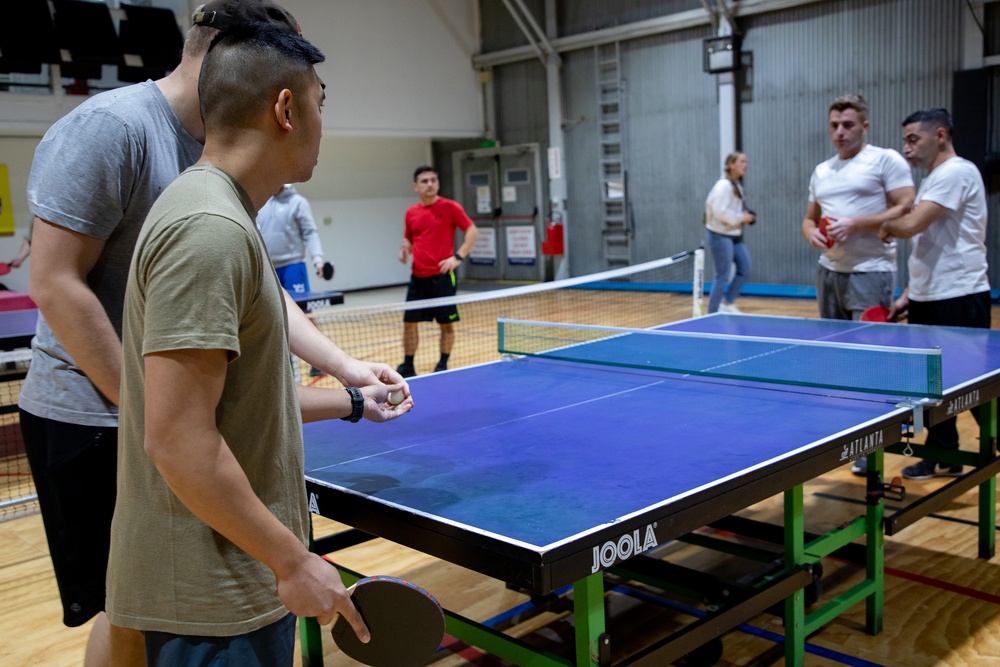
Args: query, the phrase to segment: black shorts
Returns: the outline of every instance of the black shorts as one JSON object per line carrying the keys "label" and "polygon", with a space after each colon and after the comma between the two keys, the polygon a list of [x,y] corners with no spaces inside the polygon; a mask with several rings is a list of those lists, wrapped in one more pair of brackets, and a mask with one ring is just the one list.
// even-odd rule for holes
{"label": "black shorts", "polygon": [[912,324],[923,324],[980,328],[991,328],[991,302],[989,290],[977,293],[942,300],[923,302],[910,300],[908,308],[908,322]]}
{"label": "black shorts", "polygon": [[38,497],[49,548],[64,611],[63,623],[71,628],[82,625],[104,609],[106,580],[110,542],[110,528],[116,499],[117,428],[74,425],[42,418],[20,410],[20,421],[25,447]]}
{"label": "black shorts", "polygon": [[[457,291],[457,279],[453,272],[422,278],[411,275],[406,297],[406,301],[414,301],[454,296]],[[404,311],[404,322],[429,322],[435,320],[440,324],[445,324],[460,321],[457,306],[452,305],[440,307],[410,310]]]}

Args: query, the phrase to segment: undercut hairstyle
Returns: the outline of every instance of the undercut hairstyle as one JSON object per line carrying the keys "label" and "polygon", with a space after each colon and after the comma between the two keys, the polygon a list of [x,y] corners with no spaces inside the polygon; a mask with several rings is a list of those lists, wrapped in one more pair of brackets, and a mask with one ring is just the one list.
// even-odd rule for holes
{"label": "undercut hairstyle", "polygon": [[271,108],[280,91],[286,88],[293,92],[293,103],[302,104],[310,87],[317,85],[317,78],[313,66],[324,61],[325,57],[318,49],[301,36],[275,24],[256,23],[219,32],[211,44],[202,65],[198,87],[201,115],[206,127],[206,132],[253,127],[260,115]]}
{"label": "undercut hairstyle", "polygon": [[931,108],[933,109],[919,110],[913,113],[904,120],[902,124],[903,127],[913,123],[920,123],[923,130],[927,130],[933,128],[944,128],[949,139],[952,139],[953,133],[953,124],[951,115],[946,109],[942,108]]}
{"label": "undercut hairstyle", "polygon": [[833,111],[843,112],[844,110],[851,109],[856,111],[861,121],[866,121],[868,112],[868,104],[864,97],[859,94],[848,94],[837,97],[831,104],[828,110],[828,114]]}
{"label": "undercut hairstyle", "polygon": [[422,165],[417,167],[414,173],[413,178],[413,182],[416,183],[420,175],[427,172],[432,172],[438,174],[435,168],[429,165]]}
{"label": "undercut hairstyle", "polygon": [[219,34],[219,30],[212,27],[201,25],[194,25],[188,30],[183,47],[183,55],[186,57],[199,57],[207,52],[212,42]]}

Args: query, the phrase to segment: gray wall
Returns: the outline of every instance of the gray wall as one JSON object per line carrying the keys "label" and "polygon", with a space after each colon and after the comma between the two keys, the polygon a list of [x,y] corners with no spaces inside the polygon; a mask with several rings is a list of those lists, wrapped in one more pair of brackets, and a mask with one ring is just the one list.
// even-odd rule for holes
{"label": "gray wall", "polygon": [[[738,147],[749,154],[750,168],[745,183],[749,202],[761,221],[747,232],[754,263],[752,283],[811,286],[818,253],[802,240],[798,229],[806,207],[808,179],[815,165],[835,153],[826,132],[826,112],[831,99],[845,92],[861,92],[871,103],[869,143],[900,149],[900,121],[917,108],[952,105],[952,73],[961,67],[964,0],[831,0],[740,18],[744,51],[751,51],[753,64],[740,97]],[[622,42],[622,65],[627,91],[629,173],[638,262],[698,246],[702,239],[701,213],[707,192],[720,173],[717,78],[702,71],[702,40],[714,33],[708,25]],[[594,60],[592,47],[562,53],[571,273],[577,275],[602,269]],[[495,67],[497,135],[503,144],[547,141],[544,70],[537,59]],[[699,8],[700,2],[675,0],[611,3],[598,0],[557,1],[560,37]],[[525,44],[499,0],[481,0],[484,52]],[[991,194],[989,244],[992,285],[1000,288],[1000,261],[996,193]],[[541,19],[544,2],[525,2]],[[1000,151],[1000,131],[993,127],[991,142]]]}

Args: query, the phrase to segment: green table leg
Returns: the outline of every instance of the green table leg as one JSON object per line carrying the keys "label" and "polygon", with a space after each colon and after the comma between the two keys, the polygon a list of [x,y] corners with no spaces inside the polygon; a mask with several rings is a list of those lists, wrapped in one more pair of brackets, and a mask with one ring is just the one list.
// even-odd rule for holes
{"label": "green table leg", "polygon": [[[316,618],[299,618],[298,624],[303,667],[323,667],[324,662],[322,644],[321,628]],[[308,547],[310,551],[314,551],[314,540],[312,523],[310,514]]]}
{"label": "green table leg", "polygon": [[598,572],[574,583],[574,606],[576,667],[597,667],[602,650],[607,650],[601,645],[605,640],[605,621],[603,572]]}
{"label": "green table leg", "polygon": [[324,661],[322,643],[321,628],[315,618],[298,618],[303,667],[323,667]]}
{"label": "green table leg", "polygon": [[[979,486],[979,557],[987,559],[992,558],[996,551],[996,477],[991,477]],[[993,459],[997,453],[996,441],[997,431],[997,398],[979,407],[980,445],[979,449],[982,460],[987,461]]]}
{"label": "green table leg", "polygon": [[[784,493],[784,561],[786,570],[790,571],[805,562],[803,502],[803,485],[798,485]],[[804,663],[805,623],[804,589],[800,589],[784,600],[785,617],[785,664],[789,667],[801,667]]]}
{"label": "green table leg", "polygon": [[[866,579],[875,583],[872,592],[866,599],[866,632],[871,635],[879,634],[883,628],[884,588],[884,531],[883,527],[884,511],[884,499],[880,496],[874,502],[870,496],[866,511],[865,533],[866,537]],[[883,482],[884,460],[884,450],[879,450],[868,455],[867,461],[869,481],[873,479],[880,486]]]}

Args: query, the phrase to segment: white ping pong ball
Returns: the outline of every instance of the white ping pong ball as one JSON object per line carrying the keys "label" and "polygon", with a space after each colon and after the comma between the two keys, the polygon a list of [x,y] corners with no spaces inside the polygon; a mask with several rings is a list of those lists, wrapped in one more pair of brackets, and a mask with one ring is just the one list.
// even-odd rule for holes
{"label": "white ping pong ball", "polygon": [[404,399],[404,391],[402,389],[393,391],[388,394],[387,400],[390,405],[396,406],[400,404]]}

